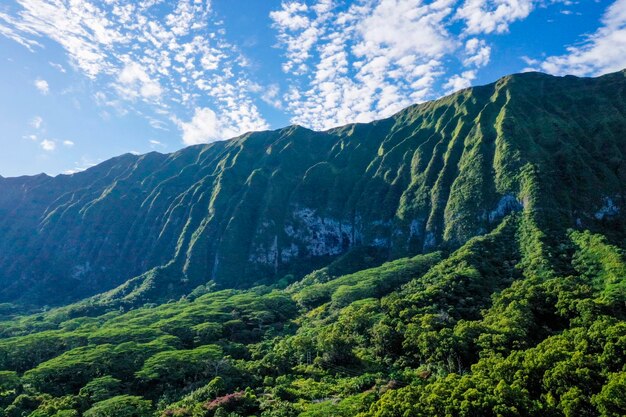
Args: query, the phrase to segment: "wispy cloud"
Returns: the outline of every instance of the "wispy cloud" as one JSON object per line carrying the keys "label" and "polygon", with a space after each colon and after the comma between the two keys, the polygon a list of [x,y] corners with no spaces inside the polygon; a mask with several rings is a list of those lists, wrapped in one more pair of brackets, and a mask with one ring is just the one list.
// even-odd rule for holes
{"label": "wispy cloud", "polygon": [[155,149],[163,149],[167,147],[167,145],[157,140],[152,139],[148,141],[150,148]]}
{"label": "wispy cloud", "polygon": [[[0,12],[0,34],[1,35],[10,39],[20,44],[25,47],[30,51],[33,52],[35,47],[40,48],[43,46],[40,43],[24,34],[22,29],[18,27],[17,22],[9,15],[5,13]],[[1,24],[3,22],[5,24]]]}
{"label": "wispy cloud", "polygon": [[[209,0],[145,0],[134,2],[123,0],[13,0],[16,6],[0,11],[0,34],[37,53],[52,40],[66,52],[67,62],[49,62],[56,69],[54,81],[66,71],[82,73],[94,89],[91,94],[105,120],[131,115],[143,117],[153,129],[178,130],[184,144],[206,143],[269,127],[260,110],[267,108],[264,103],[287,114],[292,122],[319,129],[324,129],[350,122],[364,122],[388,116],[410,104],[424,101],[474,84],[492,58],[492,43],[497,35],[507,33],[515,23],[527,18],[535,9],[554,3],[570,6],[567,0],[282,0],[269,15],[275,34],[275,51],[281,55],[280,66],[286,77],[284,82],[253,75],[255,66],[230,39]],[[531,62],[535,67],[552,72],[598,73],[623,66],[626,46],[624,0],[617,0],[606,13],[600,29],[563,55]],[[42,94],[51,90],[46,81],[39,79]]]}
{"label": "wispy cloud", "polygon": [[350,122],[364,122],[388,116],[409,104],[439,97],[443,93],[447,93],[470,86],[478,77],[480,70],[490,63],[492,48],[489,42],[495,35],[507,33],[513,23],[527,18],[535,9],[558,3],[572,4],[567,0],[356,0],[349,2],[338,0],[319,0],[315,1],[291,0],[282,2],[280,8],[270,13],[278,42],[284,57],[282,68],[289,78],[290,87],[282,97],[293,122],[314,128],[323,129]]}
{"label": "wispy cloud", "polygon": [[620,70],[626,67],[626,0],[617,0],[607,8],[601,20],[601,27],[595,32],[587,36],[582,44],[568,47],[565,55],[551,56],[541,61],[535,60],[526,60],[533,67],[554,74],[571,74],[583,76],[595,75]]}
{"label": "wispy cloud", "polygon": [[50,152],[55,150],[56,148],[56,143],[54,140],[46,139],[45,139],[40,142],[40,144],[41,148],[45,151],[46,151]]}
{"label": "wispy cloud", "polygon": [[[479,1],[436,0],[429,2],[418,0],[356,0],[349,5],[339,0],[319,0],[313,4],[300,1],[283,2],[281,8],[270,14],[279,44],[284,50],[283,70],[290,76],[291,87],[284,97],[287,109],[293,116],[291,121],[311,127],[322,129],[350,122],[363,122],[388,116],[410,104],[437,97],[441,92],[466,87],[476,78],[478,70],[489,63],[492,48],[479,35],[504,32],[510,22],[523,17],[526,7],[522,3],[526,0],[510,1],[512,7],[519,8],[518,14],[505,13],[493,4],[509,4],[508,0],[495,2]],[[480,13],[494,25],[492,29],[475,27],[473,19]],[[450,59],[457,60],[461,71],[449,74]]]}
{"label": "wispy cloud", "polygon": [[84,156],[79,159],[81,160],[74,163],[74,167],[63,171],[63,174],[70,175],[79,172],[81,172],[96,165],[102,161],[100,160],[94,161],[87,157]]}
{"label": "wispy cloud", "polygon": [[51,66],[56,69],[60,72],[62,73],[66,73],[67,72],[64,66],[60,64],[53,62],[49,62],[50,66]]}
{"label": "wispy cloud", "polygon": [[272,84],[265,88],[262,87],[258,90],[261,94],[261,99],[266,103],[272,106],[277,109],[283,109],[283,104],[280,95],[280,88],[278,84]]}
{"label": "wispy cloud", "polygon": [[30,124],[33,128],[37,129],[37,130],[41,128],[43,123],[43,118],[40,116],[36,116],[31,120]]}
{"label": "wispy cloud", "polygon": [[365,121],[387,116],[407,105],[428,98],[436,77],[442,73],[442,58],[458,47],[445,28],[445,22],[452,14],[453,0],[438,0],[428,3],[412,0],[359,1],[349,6],[329,0],[320,0],[311,6],[298,2],[284,2],[281,9],[271,14],[280,44],[286,49],[283,71],[292,76],[292,87],[286,96],[287,108],[293,115],[293,122],[316,128],[326,128],[353,121]]}

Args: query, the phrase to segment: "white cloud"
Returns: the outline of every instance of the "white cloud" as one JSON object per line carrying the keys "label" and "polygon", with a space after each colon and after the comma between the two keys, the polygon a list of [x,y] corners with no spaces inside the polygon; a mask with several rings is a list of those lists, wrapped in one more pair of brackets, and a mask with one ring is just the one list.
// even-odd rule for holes
{"label": "white cloud", "polygon": [[587,37],[581,45],[567,47],[567,54],[556,56],[550,56],[540,63],[535,60],[527,60],[530,65],[538,65],[541,70],[557,75],[570,74],[582,76],[597,75],[620,70],[626,68],[626,0],[617,0],[607,8],[601,20],[602,26],[595,32]]}
{"label": "white cloud", "polygon": [[458,74],[453,75],[443,86],[447,93],[451,93],[471,86],[471,82],[476,78],[476,71],[465,71],[464,73]]}
{"label": "white cloud", "polygon": [[465,52],[466,56],[463,62],[464,66],[469,67],[473,66],[478,67],[482,67],[488,64],[490,59],[491,49],[484,40],[476,38],[472,38],[467,40],[465,46]]}
{"label": "white cloud", "polygon": [[417,0],[382,0],[377,2],[362,0],[343,8],[329,0],[320,0],[309,7],[300,2],[284,2],[280,10],[271,14],[280,44],[287,51],[283,70],[293,77],[291,89],[286,96],[286,107],[293,115],[292,122],[311,127],[322,129],[350,122],[364,122],[387,116],[416,101],[421,101],[432,96],[435,79],[442,73],[444,55],[454,52],[457,45],[445,26],[453,11],[454,0],[438,0],[428,3]]}
{"label": "white cloud", "polygon": [[[0,34],[16,41],[34,51],[44,47],[35,40],[46,38],[58,43],[66,52],[69,63],[79,72],[102,85],[114,87],[110,93],[95,93],[96,104],[113,107],[120,116],[133,112],[142,116],[156,129],[165,129],[173,117],[188,117],[197,107],[210,107],[217,113],[224,126],[262,127],[267,125],[245,85],[248,79],[247,60],[236,47],[227,41],[222,23],[212,13],[210,0],[177,0],[169,2],[146,0],[141,2],[80,0],[15,0],[18,8],[10,15],[0,13]],[[61,72],[65,68],[53,63],[49,63]]]}
{"label": "white cloud", "polygon": [[192,145],[211,142],[222,139],[226,139],[222,135],[222,128],[219,123],[217,116],[214,111],[208,108],[196,108],[193,117],[190,122],[182,122],[178,121],[177,123],[182,131],[182,140],[187,145]]}
{"label": "white cloud", "polygon": [[13,17],[5,15],[0,17],[5,23],[4,27],[18,34],[24,42],[39,36],[45,36],[59,43],[67,52],[72,64],[83,71],[91,78],[108,69],[109,65],[105,48],[127,41],[115,28],[113,22],[107,19],[105,12],[87,1],[77,0],[70,2],[65,2],[50,0],[17,0],[22,9],[17,16]]}
{"label": "white cloud", "polygon": [[208,143],[233,137],[240,135],[246,132],[266,129],[268,127],[265,122],[257,122],[252,108],[243,106],[238,112],[233,111],[220,117],[211,108],[201,107],[195,109],[194,114],[191,120],[186,122],[177,119],[173,119],[182,132],[182,141],[187,145],[192,145],[204,143]]}
{"label": "white cloud", "polygon": [[34,84],[37,89],[44,95],[47,95],[49,92],[49,85],[47,81],[39,78],[35,80]]}
{"label": "white cloud", "polygon": [[[296,73],[303,73],[308,69],[304,62],[311,56],[310,51],[314,46],[322,32],[321,27],[329,17],[325,10],[313,8],[310,9],[305,3],[298,1],[293,1],[289,2],[282,2],[282,9],[270,12],[270,18],[272,19],[274,27],[279,31],[278,37],[280,42],[284,44],[286,48],[287,61],[283,64],[283,70],[287,72],[292,71]],[[316,14],[314,18],[311,18],[305,14],[312,11]],[[324,3],[320,1],[318,5]],[[294,32],[300,32],[295,35]]]}
{"label": "white cloud", "polygon": [[[35,40],[28,37],[21,33],[21,30],[15,27],[16,23],[12,17],[5,13],[0,12],[0,35],[4,36],[20,44],[25,47],[30,51],[33,52],[35,47],[41,48],[43,46]],[[2,24],[3,21],[6,24]]]}
{"label": "white cloud", "polygon": [[182,137],[184,145],[196,145],[202,143],[208,143],[231,138],[247,131],[245,128],[226,125],[223,120],[220,120],[213,110],[207,107],[200,107],[195,109],[192,119],[188,122],[175,121],[182,132]]}
{"label": "white cloud", "polygon": [[160,97],[162,93],[162,89],[159,83],[151,78],[141,66],[135,62],[129,62],[124,67],[117,77],[118,82],[117,87],[121,93],[131,97],[142,97],[146,99],[154,99]]}
{"label": "white cloud", "polygon": [[149,144],[152,149],[163,149],[167,147],[167,145],[157,140],[151,139],[150,141],[149,139]]}
{"label": "white cloud", "polygon": [[461,7],[456,11],[456,17],[463,20],[466,25],[466,32],[469,34],[478,34],[503,33],[509,31],[509,26],[512,22],[526,18],[531,12],[535,5],[535,0],[465,0]]}
{"label": "white cloud", "polygon": [[161,130],[168,131],[170,130],[166,122],[160,119],[159,119],[152,117],[147,117],[148,119],[149,124],[155,129]]}
{"label": "white cloud", "polygon": [[41,146],[43,150],[48,151],[54,151],[56,148],[56,142],[52,140],[46,139],[45,139],[40,142],[40,146]]}
{"label": "white cloud", "polygon": [[202,57],[200,61],[203,68],[206,70],[210,71],[218,69],[220,61],[224,55],[218,53],[206,52]]}
{"label": "white cloud", "polygon": [[36,116],[31,120],[30,124],[33,128],[38,129],[36,130],[40,129],[43,123],[43,118],[40,116]]}
{"label": "white cloud", "polygon": [[101,162],[103,161],[101,160],[93,161],[83,156],[80,162],[75,162],[74,164],[74,168],[68,169],[63,172],[65,174],[70,175],[79,172],[81,172],[96,165]]}
{"label": "white cloud", "polygon": [[68,147],[72,147],[76,144],[73,141],[69,140],[64,140],[63,143],[64,146]]}
{"label": "white cloud", "polygon": [[292,115],[292,122],[316,129],[324,129],[351,122],[365,122],[388,116],[410,104],[436,98],[443,92],[449,92],[470,86],[477,79],[480,70],[490,63],[492,48],[485,36],[506,33],[512,23],[526,18],[536,8],[569,1],[562,0],[356,0],[349,2],[334,0],[321,0],[313,1],[291,0],[282,2],[280,8],[270,14],[279,44],[284,53],[283,71],[288,75],[289,87],[287,93],[283,94],[284,106]]}
{"label": "white cloud", "polygon": [[295,1],[294,2],[284,3],[282,9],[277,11],[272,11],[270,14],[270,18],[281,28],[292,31],[301,30],[305,29],[309,26],[310,22],[309,18],[301,13],[308,12],[308,7],[304,2]]}
{"label": "white cloud", "polygon": [[[491,47],[488,41],[493,35],[507,32],[512,23],[523,19],[537,7],[563,0],[319,0],[283,0],[270,15],[284,59],[281,65],[288,78],[285,83],[259,86],[249,72],[260,68],[227,39],[224,26],[211,9],[211,0],[145,0],[138,2],[118,0],[15,0],[17,7],[11,15],[0,12],[0,33],[34,51],[43,48],[40,39],[51,39],[65,50],[69,65],[95,82],[104,92],[95,93],[94,100],[103,107],[101,115],[106,119],[131,113],[142,115],[154,129],[166,129],[174,123],[181,130],[184,143],[199,143],[231,137],[246,131],[268,128],[257,106],[259,100],[286,111],[293,122],[314,128],[323,129],[350,122],[364,122],[388,116],[410,104],[438,97],[443,89],[450,91],[470,85],[491,59]],[[554,56],[543,64],[554,68],[567,65]],[[598,62],[619,60],[616,53],[609,51]],[[589,37],[587,47],[609,36]],[[589,55],[584,62],[590,62],[593,55],[580,46],[575,51]],[[57,64],[49,63],[60,71],[66,70]]]}
{"label": "white cloud", "polygon": [[283,105],[282,101],[280,97],[280,88],[278,84],[271,84],[266,88],[261,90],[261,99],[266,103],[278,109],[282,109]]}
{"label": "white cloud", "polygon": [[355,49],[357,56],[380,56],[384,55],[393,59],[401,59],[414,54],[426,56],[438,56],[450,50],[452,46],[447,32],[440,30],[443,26],[443,19],[449,15],[453,1],[445,0],[439,0],[428,4],[417,1],[395,0],[383,0],[378,2],[377,6],[358,23],[357,29],[361,38]]}

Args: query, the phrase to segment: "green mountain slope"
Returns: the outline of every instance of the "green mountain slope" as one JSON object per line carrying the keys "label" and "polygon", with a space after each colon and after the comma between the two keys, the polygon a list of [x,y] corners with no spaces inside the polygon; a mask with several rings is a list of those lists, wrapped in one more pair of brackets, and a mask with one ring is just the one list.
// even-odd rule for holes
{"label": "green mountain slope", "polygon": [[261,286],[246,290],[215,291],[202,287],[177,301],[125,311],[117,308],[90,316],[79,316],[79,305],[0,321],[0,416],[58,417],[62,416],[177,417],[250,416],[358,417],[417,416],[623,416],[626,412],[626,253],[599,234],[570,230],[556,240],[540,231],[530,213],[511,213],[490,233],[473,238],[448,256],[434,253],[396,260],[377,267],[333,278],[328,266],[285,288]]}
{"label": "green mountain slope", "polygon": [[550,235],[563,235],[568,226],[604,233],[613,244],[624,242],[624,185],[626,181],[626,79],[624,71],[593,79],[559,78],[537,73],[513,75],[486,86],[467,89],[436,101],[410,107],[388,119],[317,132],[294,126],[271,132],[250,133],[232,140],[187,148],[172,154],[124,155],[72,176],[0,178],[0,300],[28,305],[63,304],[125,285],[104,296],[104,300],[125,299],[133,305],[176,298],[213,279],[221,288],[245,288],[251,285],[298,278],[344,254],[367,253],[359,263],[364,267],[372,256],[379,261],[430,252],[455,249],[473,237],[493,230],[508,213],[522,210],[532,215],[538,228]]}

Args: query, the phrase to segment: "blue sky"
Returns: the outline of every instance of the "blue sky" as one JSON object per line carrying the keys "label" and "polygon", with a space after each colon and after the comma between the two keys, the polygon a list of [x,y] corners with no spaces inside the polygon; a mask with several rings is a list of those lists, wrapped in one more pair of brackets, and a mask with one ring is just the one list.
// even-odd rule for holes
{"label": "blue sky", "polygon": [[535,69],[554,74],[597,75],[626,68],[626,0],[297,0],[97,0],[0,0],[0,175],[12,176],[45,172],[51,175],[76,172],[124,152],[171,152],[188,145],[225,139],[248,131],[275,128],[295,123],[319,130],[351,122],[365,122],[390,115],[409,104],[434,99],[461,88],[491,82],[509,73]]}

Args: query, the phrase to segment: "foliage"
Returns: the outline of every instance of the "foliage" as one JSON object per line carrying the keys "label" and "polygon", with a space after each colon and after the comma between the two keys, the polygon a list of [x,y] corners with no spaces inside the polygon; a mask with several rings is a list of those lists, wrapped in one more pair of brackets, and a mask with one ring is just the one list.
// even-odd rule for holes
{"label": "foliage", "polygon": [[[596,233],[564,230],[558,239],[537,234],[525,215],[511,214],[493,232],[473,239],[446,257],[440,253],[399,259],[381,266],[321,281],[311,276],[282,290],[263,286],[247,290],[212,291],[170,303],[142,307],[126,312],[108,312],[83,321],[73,318],[57,322],[59,315],[53,310],[30,328],[28,316],[18,320],[23,335],[2,339],[4,371],[0,372],[0,408],[4,416],[102,416],[106,415],[202,417],[209,416],[432,416],[521,416],[543,414],[550,416],[617,416],[626,413],[624,398],[626,361],[626,313],[622,291],[626,268],[623,252]],[[528,262],[528,257],[554,253],[558,261]]]}
{"label": "foliage", "polygon": [[147,401],[135,396],[121,395],[96,403],[84,413],[85,417],[146,417],[151,416],[152,412],[152,406],[150,401]]}
{"label": "foliage", "polygon": [[[128,159],[141,168],[127,170],[125,161],[108,163],[114,179],[123,174],[133,177],[93,196],[79,193],[74,197],[53,196],[63,205],[50,211],[42,229],[78,213],[86,220],[105,219],[110,199],[136,198],[132,178],[154,185],[154,193],[129,203],[163,214],[164,224],[157,227],[165,256],[146,259],[146,265],[159,265],[109,292],[63,307],[21,316],[15,306],[0,305],[0,417],[151,416],[167,417],[480,416],[626,416],[626,273],[624,216],[611,203],[622,202],[625,179],[623,111],[608,115],[582,112],[602,105],[623,106],[623,73],[594,80],[554,79],[538,74],[524,74],[408,109],[384,121],[314,133],[298,127],[256,134],[163,157]],[[294,254],[311,244],[342,246],[332,255],[301,257],[288,266],[278,261],[268,239]],[[142,223],[112,227],[111,241],[122,228],[132,242]],[[346,230],[345,245],[324,234],[335,227]],[[167,173],[163,181],[146,173],[144,164]],[[300,223],[285,214],[304,209]],[[166,214],[160,211],[161,198],[169,194]],[[251,264],[250,258],[268,261],[265,267]],[[293,248],[285,242],[301,232]],[[134,256],[153,256],[135,248]]]}

